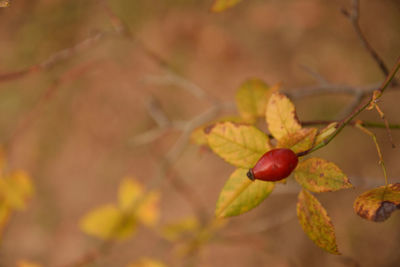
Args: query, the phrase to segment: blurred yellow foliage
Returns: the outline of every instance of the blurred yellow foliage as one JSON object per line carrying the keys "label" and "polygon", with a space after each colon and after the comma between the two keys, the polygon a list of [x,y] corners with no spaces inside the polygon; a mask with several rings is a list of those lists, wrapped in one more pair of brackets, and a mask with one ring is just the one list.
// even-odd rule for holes
{"label": "blurred yellow foliage", "polygon": [[87,234],[106,240],[113,239],[122,240],[130,237],[134,234],[138,222],[140,222],[146,226],[154,226],[158,220],[159,216],[159,200],[160,196],[158,192],[153,191],[149,192],[145,192],[143,186],[131,178],[124,178],[120,184],[118,194],[118,203],[117,205],[110,203],[96,208],[90,212],[81,219],[80,226],[81,230]]}

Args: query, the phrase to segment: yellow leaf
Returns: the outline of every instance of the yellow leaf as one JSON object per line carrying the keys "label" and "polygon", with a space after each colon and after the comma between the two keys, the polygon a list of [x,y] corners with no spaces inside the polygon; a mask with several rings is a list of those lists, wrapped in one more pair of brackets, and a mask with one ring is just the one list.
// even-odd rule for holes
{"label": "yellow leaf", "polygon": [[163,263],[161,261],[149,258],[143,258],[138,261],[139,262],[129,264],[127,267],[165,267],[167,266]]}
{"label": "yellow leaf", "polygon": [[308,236],[316,245],[330,253],[335,254],[340,254],[337,247],[335,234],[333,225],[330,218],[325,210],[321,204],[312,194],[307,191],[303,189],[300,193],[298,197],[297,210],[297,215],[300,223],[304,231]]}
{"label": "yellow leaf", "polygon": [[136,216],[144,225],[149,226],[154,226],[158,220],[159,218],[159,203],[160,195],[158,192],[152,191],[154,192],[150,192],[141,200],[136,212],[135,211]]}
{"label": "yellow leaf", "polygon": [[267,106],[266,113],[266,119],[268,126],[269,130],[274,137],[279,140],[288,135],[294,134],[300,130],[301,126],[297,118],[294,104],[284,95],[280,93],[273,93],[270,98]]}
{"label": "yellow leaf", "polygon": [[211,11],[216,12],[221,12],[236,5],[243,0],[214,0],[214,2],[211,8]]}
{"label": "yellow leaf", "polygon": [[258,79],[250,79],[243,83],[239,89],[236,94],[236,102],[239,112],[245,121],[249,123],[255,123],[257,118],[265,116],[266,108],[271,92],[277,90],[277,86],[271,88],[266,84],[262,81]]}
{"label": "yellow leaf", "polygon": [[390,184],[386,186],[382,186],[363,193],[359,196],[357,198],[354,203],[354,209],[357,214],[363,218],[372,221],[376,222],[380,222],[384,221],[389,218],[392,213],[400,208],[400,182],[395,184]]}
{"label": "yellow leaf", "polygon": [[99,207],[95,209],[90,212],[81,220],[80,225],[81,230],[87,234],[103,239],[107,240],[112,239],[116,239],[121,240],[129,238],[134,232],[136,228],[136,222],[134,218],[125,216],[117,207],[111,204],[107,204]]}
{"label": "yellow leaf", "polygon": [[20,210],[24,209],[26,205],[26,201],[32,196],[34,191],[31,179],[25,172],[21,171],[17,171],[13,173],[8,177],[4,178],[0,178],[0,198],[3,198],[6,204],[12,208]]}
{"label": "yellow leaf", "polygon": [[292,134],[288,135],[287,135],[281,138],[278,142],[278,143],[277,147],[282,148],[288,148],[295,152],[296,153],[303,152],[309,150],[313,146],[317,132],[317,128],[304,128]]}
{"label": "yellow leaf", "polygon": [[247,176],[248,169],[238,169],[233,172],[220,193],[219,199],[218,199],[215,213],[217,218],[223,218],[242,214],[258,206],[274,189],[274,183],[257,180],[251,181]]}
{"label": "yellow leaf", "polygon": [[128,212],[134,209],[134,205],[137,205],[137,201],[143,196],[143,190],[144,192],[143,186],[131,178],[127,177],[128,178],[124,178],[120,184],[118,193],[119,207],[120,208],[124,211],[128,211]]}
{"label": "yellow leaf", "polygon": [[41,267],[42,265],[29,261],[23,260],[19,260],[16,265],[16,267]]}
{"label": "yellow leaf", "polygon": [[336,191],[339,190],[353,187],[348,178],[335,164],[326,160],[319,158],[311,158],[304,161],[300,162],[295,170],[294,175],[297,182],[304,188],[310,191],[319,193],[322,192]]}
{"label": "yellow leaf", "polygon": [[241,124],[236,124],[229,122],[215,124],[208,133],[208,141],[209,145],[214,152],[229,163],[237,167],[251,169],[261,156],[266,152],[271,149],[268,136],[253,126]]}
{"label": "yellow leaf", "polygon": [[170,241],[177,241],[182,235],[193,232],[199,230],[200,225],[198,221],[195,217],[186,217],[173,223],[168,224],[162,227],[162,236],[166,239]]}
{"label": "yellow leaf", "polygon": [[214,120],[199,127],[195,129],[192,133],[190,138],[192,142],[198,145],[208,145],[207,136],[205,132],[207,128],[213,125],[218,122],[228,122],[226,121],[232,122],[236,122],[238,123],[243,122],[243,119],[239,117],[235,116],[228,116],[230,117],[225,117]]}

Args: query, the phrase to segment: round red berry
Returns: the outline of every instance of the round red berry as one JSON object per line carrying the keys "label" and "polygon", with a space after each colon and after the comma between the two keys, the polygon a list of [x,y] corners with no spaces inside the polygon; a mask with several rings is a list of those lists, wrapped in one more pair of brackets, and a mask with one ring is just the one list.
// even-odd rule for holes
{"label": "round red berry", "polygon": [[267,181],[276,181],[281,180],[289,176],[296,167],[298,163],[298,158],[296,154],[292,150],[284,148],[280,148],[276,149],[273,149],[265,153],[258,161],[252,169],[250,169],[247,175],[251,180],[255,180],[255,179]]}

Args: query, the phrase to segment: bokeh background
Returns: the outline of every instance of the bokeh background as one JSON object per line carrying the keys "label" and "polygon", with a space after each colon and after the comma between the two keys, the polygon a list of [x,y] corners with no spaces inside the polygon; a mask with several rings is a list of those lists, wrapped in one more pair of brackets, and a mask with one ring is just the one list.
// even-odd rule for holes
{"label": "bokeh background", "polygon": [[[100,1],[42,0],[14,0],[9,8],[0,9],[0,73],[19,71],[44,62],[61,50],[68,51],[47,68],[31,72],[18,78],[0,82],[0,140],[5,149],[10,169],[24,169],[33,177],[37,192],[26,211],[15,213],[4,232],[0,246],[0,266],[14,266],[19,259],[27,259],[49,266],[62,266],[73,262],[98,245],[99,241],[82,233],[77,225],[82,216],[98,205],[115,200],[118,184],[124,176],[132,176],[149,187],[163,169],[164,157],[182,134],[179,128],[166,131],[150,142],[137,141],[136,137],[158,127],[148,103],[156,103],[169,120],[181,125],[209,108],[210,101],[195,96],[175,80],[167,80],[171,73],[199,86],[208,97],[223,102],[233,102],[237,88],[249,77],[258,77],[270,84],[281,82],[284,90],[291,92],[318,83],[303,66],[315,71],[332,83],[359,86],[379,83],[384,78],[376,64],[360,43],[349,21],[339,9],[351,7],[350,1],[295,0],[247,0],[231,10],[218,14],[209,13],[212,0],[120,0],[108,1],[109,10],[125,22],[138,42],[115,33],[110,15]],[[295,209],[298,188],[293,182],[283,185],[256,209],[230,221],[217,238],[204,245],[195,260],[189,263],[198,266],[400,266],[400,214],[395,213],[385,223],[373,223],[362,219],[353,212],[352,204],[357,195],[384,182],[375,147],[371,138],[350,127],[317,154],[338,164],[357,188],[318,195],[333,220],[341,256],[329,255],[314,245],[303,232],[296,218]],[[188,143],[170,166],[190,188],[211,218],[220,190],[234,168],[204,148]],[[360,24],[368,39],[390,68],[400,53],[400,3],[396,0],[361,0]],[[143,228],[132,239],[115,244],[113,249],[89,266],[123,266],[144,256],[158,258],[170,266],[185,266],[188,262],[178,257],[175,245],[161,238],[156,231]],[[353,98],[344,94],[329,94],[294,99],[300,120],[337,119]],[[161,225],[196,213],[185,197],[167,178],[156,184],[161,193]],[[392,149],[385,130],[376,130],[391,182],[400,182],[400,131],[392,131],[397,148]],[[380,105],[391,123],[400,123],[399,91],[394,87],[385,92]],[[364,112],[361,118],[373,121],[381,121],[375,111]],[[160,56],[156,59],[150,55],[149,50]],[[159,62],[160,57],[167,62],[167,67]],[[86,44],[75,47],[86,39]]]}

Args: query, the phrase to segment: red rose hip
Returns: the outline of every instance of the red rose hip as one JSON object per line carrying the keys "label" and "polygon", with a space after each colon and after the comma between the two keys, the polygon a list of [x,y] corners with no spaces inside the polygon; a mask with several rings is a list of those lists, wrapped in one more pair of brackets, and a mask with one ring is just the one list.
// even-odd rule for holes
{"label": "red rose hip", "polygon": [[256,179],[266,181],[278,181],[288,177],[291,173],[296,167],[298,163],[298,158],[296,154],[292,150],[284,148],[279,148],[277,149],[273,149],[265,153],[258,161],[253,168],[248,171],[247,176],[252,180]]}

